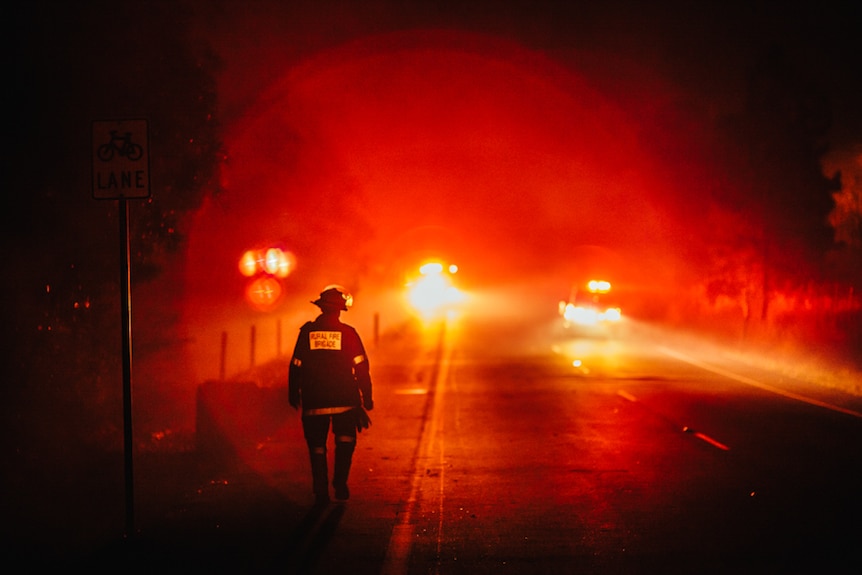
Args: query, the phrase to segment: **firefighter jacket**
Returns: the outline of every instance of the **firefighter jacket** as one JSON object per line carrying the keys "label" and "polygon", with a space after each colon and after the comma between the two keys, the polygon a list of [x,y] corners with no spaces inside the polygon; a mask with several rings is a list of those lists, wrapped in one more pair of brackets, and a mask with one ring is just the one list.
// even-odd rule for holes
{"label": "firefighter jacket", "polygon": [[301,403],[304,415],[338,413],[362,405],[369,409],[373,408],[372,389],[368,360],[362,341],[354,328],[341,322],[337,315],[320,314],[313,322],[308,322],[300,328],[289,370],[289,401],[292,406],[298,407]]}

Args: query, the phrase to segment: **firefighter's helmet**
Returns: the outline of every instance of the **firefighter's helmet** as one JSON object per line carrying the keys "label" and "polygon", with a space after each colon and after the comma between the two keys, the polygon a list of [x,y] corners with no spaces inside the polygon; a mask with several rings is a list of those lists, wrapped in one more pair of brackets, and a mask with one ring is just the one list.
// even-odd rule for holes
{"label": "firefighter's helmet", "polygon": [[343,286],[337,285],[329,285],[321,292],[318,299],[311,302],[322,309],[327,308],[333,309],[338,309],[346,312],[353,302],[353,297]]}

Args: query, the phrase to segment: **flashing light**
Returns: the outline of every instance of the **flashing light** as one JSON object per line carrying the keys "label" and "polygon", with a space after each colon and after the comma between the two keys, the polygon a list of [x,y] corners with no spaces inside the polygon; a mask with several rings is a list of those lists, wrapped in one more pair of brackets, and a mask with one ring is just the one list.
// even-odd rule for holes
{"label": "flashing light", "polygon": [[277,247],[271,247],[264,249],[247,250],[243,253],[238,262],[238,267],[240,274],[252,280],[246,286],[245,295],[246,299],[251,306],[262,311],[267,311],[273,309],[281,298],[283,289],[279,280],[288,276],[293,270],[295,266],[295,258],[292,253],[283,250]]}
{"label": "flashing light", "polygon": [[[578,303],[560,302],[560,312],[564,319],[568,322],[584,326],[596,326],[603,323],[613,323],[622,321],[621,309],[617,307],[602,307],[598,304],[602,296],[610,292],[611,284],[607,280],[594,280],[587,281],[585,293],[593,294],[588,298],[576,299]],[[592,300],[592,304],[578,305],[579,302],[588,299]]]}
{"label": "flashing light", "polygon": [[420,315],[429,319],[453,312],[452,306],[463,301],[464,295],[452,282],[451,276],[458,272],[458,267],[453,264],[446,267],[440,262],[432,261],[424,264],[419,268],[420,278],[407,283],[408,292],[407,297],[410,304]]}
{"label": "flashing light", "polygon": [[274,278],[266,276],[257,278],[249,284],[246,290],[246,298],[248,302],[258,309],[264,311],[272,308],[278,301],[282,294],[282,288],[280,282]]}
{"label": "flashing light", "polygon": [[264,261],[264,270],[271,275],[281,278],[287,277],[291,272],[294,266],[295,261],[292,254],[285,252],[279,248],[270,248],[266,250]]}
{"label": "flashing light", "polygon": [[575,323],[580,325],[591,326],[597,325],[602,322],[617,322],[621,321],[621,312],[620,308],[608,308],[603,311],[597,309],[567,304],[564,309],[563,314],[564,319],[570,322]]}
{"label": "flashing light", "polygon": [[608,308],[604,313],[604,319],[608,321],[616,322],[621,320],[621,312],[620,308]]}
{"label": "flashing light", "polygon": [[419,270],[421,275],[426,276],[435,276],[441,274],[443,270],[443,264],[439,262],[429,262],[420,266]]}
{"label": "flashing light", "polygon": [[242,275],[246,277],[252,277],[257,271],[257,257],[254,251],[249,250],[249,251],[244,252],[239,261],[239,270]]}
{"label": "flashing light", "polygon": [[280,278],[285,278],[292,272],[295,265],[295,257],[290,253],[276,247],[272,247],[264,250],[247,250],[240,258],[238,267],[241,274],[246,277],[253,277],[258,274],[261,273]]}
{"label": "flashing light", "polygon": [[605,293],[609,292],[611,288],[611,284],[607,281],[601,280],[592,280],[587,283],[588,290],[592,293]]}

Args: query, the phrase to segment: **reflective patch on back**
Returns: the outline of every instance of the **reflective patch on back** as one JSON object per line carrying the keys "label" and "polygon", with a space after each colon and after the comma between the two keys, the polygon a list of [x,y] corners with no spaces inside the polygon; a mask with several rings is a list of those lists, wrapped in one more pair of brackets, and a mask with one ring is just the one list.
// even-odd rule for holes
{"label": "reflective patch on back", "polygon": [[342,333],[339,331],[311,331],[309,334],[309,342],[311,350],[342,350]]}

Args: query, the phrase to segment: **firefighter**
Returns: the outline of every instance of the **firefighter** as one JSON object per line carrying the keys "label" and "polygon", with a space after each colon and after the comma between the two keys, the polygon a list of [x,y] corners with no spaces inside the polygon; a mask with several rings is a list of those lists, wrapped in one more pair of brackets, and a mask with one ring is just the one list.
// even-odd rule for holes
{"label": "firefighter", "polygon": [[332,484],[336,501],[346,501],[349,497],[348,478],[357,437],[357,430],[367,426],[370,421],[363,409],[373,410],[372,387],[368,359],[362,342],[355,328],[340,321],[340,314],[352,304],[352,298],[342,286],[327,286],[312,303],[320,308],[321,313],[315,320],[305,323],[300,330],[289,369],[289,403],[295,409],[302,408],[302,425],[310,456],[313,490],[316,506],[330,503],[329,492],[327,458],[327,441],[330,428],[334,437],[335,450]]}

